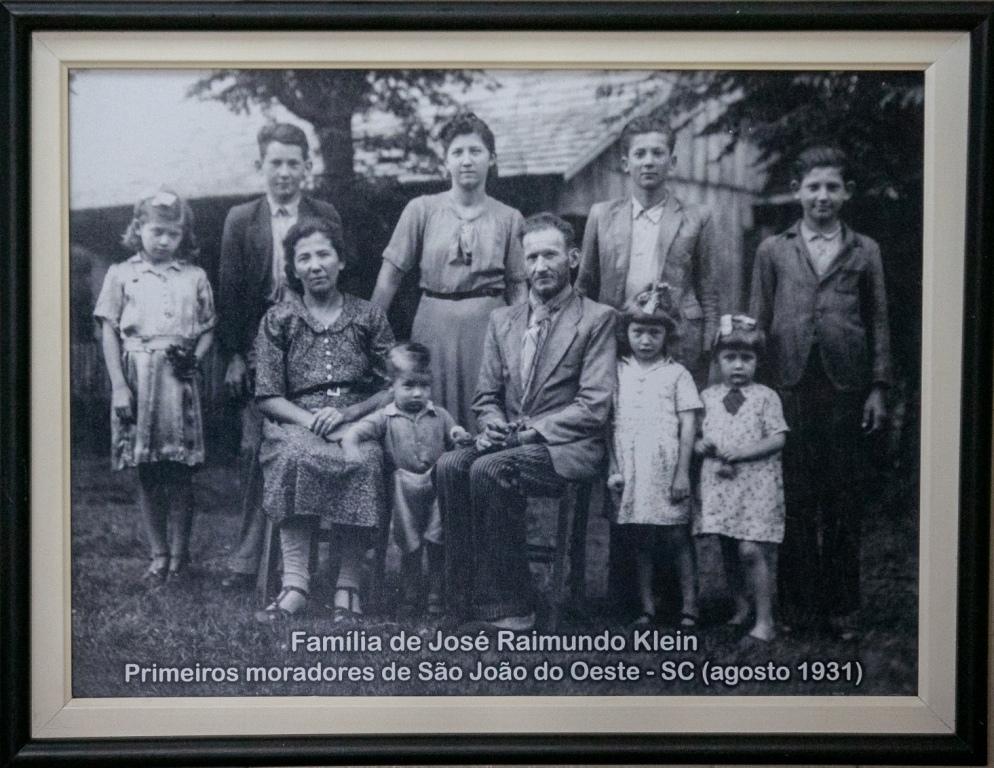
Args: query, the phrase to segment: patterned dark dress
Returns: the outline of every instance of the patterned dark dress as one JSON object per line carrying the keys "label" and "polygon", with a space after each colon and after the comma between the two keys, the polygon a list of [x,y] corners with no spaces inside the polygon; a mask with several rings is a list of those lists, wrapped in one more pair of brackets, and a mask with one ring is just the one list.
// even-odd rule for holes
{"label": "patterned dark dress", "polygon": [[[395,340],[382,309],[346,293],[340,317],[327,329],[314,319],[298,296],[289,290],[285,299],[269,310],[262,320],[256,341],[256,400],[279,395],[310,412],[328,406],[340,409],[364,400],[385,383],[385,354]],[[381,446],[372,442],[361,445],[365,460],[361,464],[346,462],[339,442],[328,442],[305,427],[265,421],[260,456],[264,477],[263,507],[267,515],[277,523],[291,516],[317,516],[323,526],[346,525],[370,529],[378,525],[386,503]]]}

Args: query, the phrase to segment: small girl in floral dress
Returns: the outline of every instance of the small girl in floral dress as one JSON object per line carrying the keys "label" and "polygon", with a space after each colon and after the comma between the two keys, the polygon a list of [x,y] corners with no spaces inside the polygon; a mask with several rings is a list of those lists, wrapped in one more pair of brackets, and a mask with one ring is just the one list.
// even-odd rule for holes
{"label": "small girl in floral dress", "polygon": [[698,620],[696,568],[694,546],[690,533],[690,489],[689,470],[696,430],[696,413],[702,406],[692,375],[666,352],[672,344],[676,323],[668,286],[662,283],[637,295],[622,314],[619,330],[618,388],[615,395],[608,486],[615,500],[615,523],[637,527],[636,565],[641,613],[634,624],[647,625],[655,622],[654,574],[656,557],[662,549],[675,560],[682,597],[681,627],[693,627]]}
{"label": "small girl in floral dress", "polygon": [[755,600],[755,622],[747,636],[766,643],[774,638],[773,601],[775,590],[777,545],[783,541],[785,512],[780,453],[788,430],[779,397],[773,390],[754,382],[757,362],[764,349],[765,338],[753,319],[740,315],[724,315],[713,350],[718,362],[721,383],[707,388],[702,394],[705,412],[701,435],[694,448],[704,458],[701,479],[701,505],[694,527],[696,534],[717,534],[720,538],[726,574],[735,607],[729,625],[744,625],[750,613],[750,591]]}
{"label": "small girl in floral dress", "polygon": [[130,258],[109,268],[93,314],[101,323],[103,354],[113,388],[111,408],[112,468],[138,467],[140,508],[152,560],[143,577],[155,583],[182,574],[188,562],[193,511],[192,468],[204,462],[204,440],[197,368],[212,344],[215,318],[211,288],[204,270],[188,261],[198,255],[189,205],[170,191],[164,189],[141,198],[135,205],[133,219],[123,237],[123,244],[137,252]]}

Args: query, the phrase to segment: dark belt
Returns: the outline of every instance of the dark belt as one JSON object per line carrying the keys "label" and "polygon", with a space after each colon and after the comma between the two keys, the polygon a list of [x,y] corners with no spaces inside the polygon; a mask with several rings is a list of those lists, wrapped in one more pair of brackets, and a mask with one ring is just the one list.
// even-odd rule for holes
{"label": "dark belt", "polygon": [[346,394],[373,394],[381,389],[372,381],[326,381],[296,390],[286,395],[289,401],[305,395],[327,392],[329,390],[335,390],[334,395],[339,396]]}
{"label": "dark belt", "polygon": [[503,296],[505,292],[503,288],[486,288],[471,291],[440,293],[424,289],[423,291],[424,295],[435,299],[456,301],[466,299],[488,297],[496,297]]}

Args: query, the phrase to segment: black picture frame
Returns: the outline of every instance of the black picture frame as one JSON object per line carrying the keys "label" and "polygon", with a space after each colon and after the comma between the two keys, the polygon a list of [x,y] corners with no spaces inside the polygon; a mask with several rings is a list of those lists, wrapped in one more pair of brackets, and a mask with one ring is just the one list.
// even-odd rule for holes
{"label": "black picture frame", "polygon": [[[216,2],[0,2],[0,33],[3,77],[0,87],[0,252],[2,360],[0,364],[0,486],[3,490],[0,517],[0,712],[0,762],[4,765],[248,765],[530,762],[835,763],[982,764],[986,761],[988,676],[987,669],[993,337],[991,304],[994,239],[994,4],[987,2],[766,3],[762,2],[587,3],[357,2],[338,3]],[[567,736],[431,736],[166,739],[36,740],[30,736],[29,489],[30,397],[30,159],[30,132],[30,53],[32,32],[56,30],[138,30],[280,31],[284,30],[482,30],[671,31],[956,30],[971,34],[969,175],[962,383],[958,638],[955,735],[812,735],[622,736],[590,734]]]}

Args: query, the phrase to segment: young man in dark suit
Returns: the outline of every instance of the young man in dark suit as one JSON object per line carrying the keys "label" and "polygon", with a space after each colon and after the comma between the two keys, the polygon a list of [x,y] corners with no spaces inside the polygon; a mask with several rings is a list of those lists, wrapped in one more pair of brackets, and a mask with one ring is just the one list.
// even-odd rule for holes
{"label": "young man in dark suit", "polygon": [[217,297],[219,348],[227,362],[225,385],[228,394],[239,402],[242,422],[241,457],[243,482],[242,521],[238,544],[229,559],[229,573],[221,583],[226,588],[247,588],[253,583],[261,554],[265,517],[261,508],[261,474],[257,470],[257,456],[261,435],[261,417],[252,400],[254,363],[252,349],[260,320],[270,306],[280,300],[285,289],[283,239],[290,227],[302,217],[322,218],[342,230],[341,218],[333,205],[303,194],[302,187],[312,167],[306,134],[297,125],[276,123],[263,127],[258,134],[259,157],[255,164],[264,181],[266,191],[263,196],[232,208],[227,215],[223,232]]}

